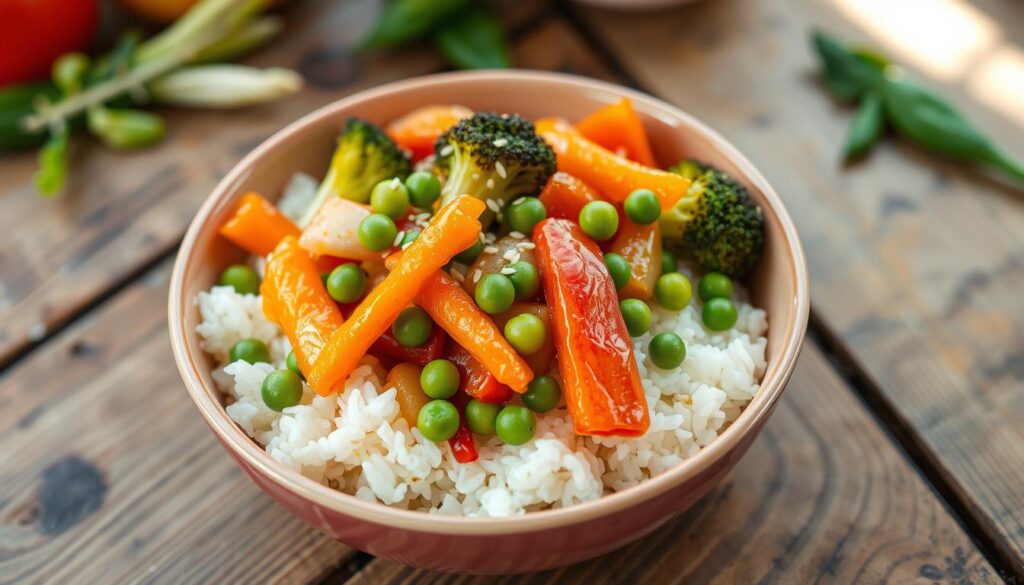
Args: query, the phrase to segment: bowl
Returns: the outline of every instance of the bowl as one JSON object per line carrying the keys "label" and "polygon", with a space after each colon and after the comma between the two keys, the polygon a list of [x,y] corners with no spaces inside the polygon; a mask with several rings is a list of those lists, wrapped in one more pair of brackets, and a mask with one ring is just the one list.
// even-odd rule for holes
{"label": "bowl", "polygon": [[[423,568],[474,573],[519,573],[567,565],[606,553],[648,534],[694,504],[722,479],[747,451],[769,417],[793,371],[807,326],[809,297],[805,262],[797,233],[777,194],[750,162],[718,134],[683,111],[655,98],[612,84],[570,75],[525,71],[449,72],[397,82],[352,95],[316,110],[273,135],[239,162],[211,193],[198,212],[182,241],[169,288],[169,324],[174,356],[188,392],[220,443],[260,488],[304,521],[356,549]],[[216,233],[238,197],[251,190],[275,199],[293,173],[300,171],[323,177],[342,121],[353,114],[382,124],[416,107],[436,103],[459,103],[474,109],[519,113],[531,119],[554,115],[573,119],[627,96],[641,117],[663,165],[688,155],[718,166],[746,185],[765,214],[766,244],[763,257],[747,281],[755,304],[769,311],[767,368],[761,388],[738,419],[706,448],[669,471],[629,489],[571,507],[502,518],[451,517],[396,509],[332,490],[277,463],[227,416],[211,375],[215,364],[202,350],[195,328],[200,318],[193,299],[216,282],[221,268],[241,257],[241,253]]]}

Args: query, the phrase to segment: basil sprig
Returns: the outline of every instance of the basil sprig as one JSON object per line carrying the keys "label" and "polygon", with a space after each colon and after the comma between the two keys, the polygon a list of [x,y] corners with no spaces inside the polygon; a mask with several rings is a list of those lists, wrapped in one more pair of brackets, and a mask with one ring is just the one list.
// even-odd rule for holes
{"label": "basil sprig", "polygon": [[890,128],[928,150],[963,161],[992,166],[1019,180],[1024,182],[1024,166],[1002,151],[940,96],[911,79],[899,68],[877,53],[851,50],[835,39],[821,32],[814,32],[812,42],[823,64],[823,78],[826,86],[839,100],[859,102],[859,107],[851,125],[844,150],[844,158],[849,159],[867,154],[886,129]]}

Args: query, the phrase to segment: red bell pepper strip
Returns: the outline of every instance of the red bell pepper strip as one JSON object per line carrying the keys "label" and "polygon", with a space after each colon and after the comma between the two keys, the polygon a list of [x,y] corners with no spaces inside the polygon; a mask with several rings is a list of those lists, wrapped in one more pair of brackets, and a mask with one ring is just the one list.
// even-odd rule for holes
{"label": "red bell pepper strip", "polygon": [[442,356],[447,336],[441,327],[434,327],[426,342],[416,347],[407,347],[400,344],[389,328],[371,347],[370,353],[420,365],[424,365]]}
{"label": "red bell pepper strip", "polygon": [[448,353],[448,359],[458,368],[460,375],[460,390],[469,396],[482,402],[491,403],[504,403],[511,399],[513,395],[511,388],[502,383],[462,346],[457,344],[453,344]]}
{"label": "red bell pepper strip", "polygon": [[459,411],[460,417],[459,427],[455,435],[449,439],[449,445],[456,460],[460,463],[464,464],[476,461],[479,457],[475,444],[472,431],[469,429],[465,413],[465,407],[468,400],[467,396],[461,393],[457,393],[452,399],[453,403]]}
{"label": "red bell pepper strip", "polygon": [[576,177],[565,172],[558,171],[548,181],[538,197],[545,206],[548,217],[567,219],[577,221],[581,210],[588,202],[601,200],[600,195],[591,187]]}
{"label": "red bell pepper strip", "polygon": [[586,236],[577,224],[563,219],[545,219],[534,228],[533,237],[545,295],[552,312],[552,321],[564,394],[576,434],[606,436],[640,436],[647,430],[650,421],[645,397],[633,351],[633,345],[619,309],[617,293],[598,246]]}

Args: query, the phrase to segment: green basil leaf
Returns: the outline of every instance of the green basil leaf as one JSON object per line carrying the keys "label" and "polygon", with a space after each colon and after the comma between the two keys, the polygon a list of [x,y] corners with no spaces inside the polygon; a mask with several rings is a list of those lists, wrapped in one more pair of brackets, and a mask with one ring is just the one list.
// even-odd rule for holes
{"label": "green basil leaf", "polygon": [[844,159],[849,160],[866,154],[877,141],[884,129],[885,123],[881,96],[875,92],[870,92],[864,96],[850,126],[844,151]]}
{"label": "green basil leaf", "polygon": [[447,19],[470,6],[472,0],[394,0],[389,3],[369,34],[360,44],[360,48],[369,49],[396,46],[423,36]]}
{"label": "green basil leaf", "polygon": [[448,61],[457,68],[469,69],[507,68],[510,64],[505,36],[500,21],[484,7],[478,7],[463,14],[439,28],[434,34],[435,43]]}
{"label": "green basil leaf", "polygon": [[65,126],[48,138],[38,155],[39,168],[32,178],[34,187],[39,194],[45,197],[52,197],[58,194],[63,188],[66,182],[69,154],[69,142],[70,130]]}

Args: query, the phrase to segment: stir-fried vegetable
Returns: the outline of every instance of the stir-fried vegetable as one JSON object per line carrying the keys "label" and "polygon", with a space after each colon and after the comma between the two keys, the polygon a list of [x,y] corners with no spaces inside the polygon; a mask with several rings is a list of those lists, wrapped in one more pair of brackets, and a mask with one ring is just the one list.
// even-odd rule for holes
{"label": "stir-fried vegetable", "polygon": [[312,365],[317,359],[327,340],[342,324],[343,318],[335,302],[329,296],[320,278],[320,273],[308,252],[300,248],[296,237],[287,235],[275,249],[266,266],[264,280],[260,288],[264,313],[268,319],[279,324],[292,345],[300,371],[308,376]]}
{"label": "stir-fried vegetable", "polygon": [[438,137],[462,119],[467,118],[473,115],[473,111],[463,106],[457,105],[432,105],[416,109],[398,118],[387,125],[386,132],[399,146],[408,150],[411,154],[414,162],[421,160],[434,153],[434,144]]}
{"label": "stir-fried vegetable", "polygon": [[381,260],[383,254],[368,249],[360,243],[358,235],[360,223],[372,213],[368,206],[341,198],[329,198],[323,205],[303,231],[300,240],[300,245],[315,255],[325,255],[356,260]]}
{"label": "stir-fried vegetable", "polygon": [[644,299],[650,299],[656,282],[662,270],[662,240],[658,224],[640,225],[627,221],[622,224],[609,250],[624,257],[629,264],[631,272],[626,283],[620,290],[620,296]]}
{"label": "stir-fried vegetable", "polygon": [[576,225],[566,220],[548,219],[537,226],[534,235],[545,295],[551,311],[565,399],[577,434],[596,435],[638,436],[645,432],[650,422],[645,397],[633,351],[633,345],[619,309],[617,295],[599,249]]}
{"label": "stir-fried vegetable", "polygon": [[431,400],[423,391],[420,383],[421,367],[410,363],[400,363],[393,367],[388,374],[385,384],[386,387],[394,387],[396,391],[396,397],[401,415],[412,429],[416,426],[419,413],[424,405]]}
{"label": "stir-fried vegetable", "polygon": [[539,375],[549,372],[555,356],[555,347],[554,332],[552,328],[550,310],[547,304],[537,302],[515,302],[507,311],[494,317],[495,324],[502,332],[510,320],[521,315],[530,315],[538,319],[542,325],[545,332],[542,346],[534,352],[523,356],[523,358],[535,374]]}
{"label": "stir-fried vegetable", "polygon": [[549,217],[572,220],[576,222],[583,207],[589,202],[601,200],[600,195],[591,187],[576,177],[568,173],[559,171],[551,177],[540,194],[539,199],[545,206]]}
{"label": "stir-fried vegetable", "polygon": [[449,440],[449,445],[456,460],[460,463],[469,463],[477,460],[479,456],[473,439],[472,432],[467,421],[466,408],[469,399],[465,394],[459,393],[452,400],[452,402],[460,414],[459,421],[459,426],[454,435]]}
{"label": "stir-fried vegetable", "polygon": [[550,144],[557,158],[558,170],[572,174],[600,192],[606,198],[615,202],[622,202],[636,189],[650,189],[658,198],[663,210],[668,209],[687,192],[689,180],[681,176],[637,163],[604,148],[586,138],[564,120],[546,118],[536,122],[537,132]]}
{"label": "stir-fried vegetable", "polygon": [[358,364],[364,354],[430,280],[453,256],[473,243],[479,236],[481,228],[478,218],[485,208],[483,202],[468,196],[463,196],[442,207],[421,234],[405,251],[388,276],[365,297],[348,320],[334,331],[306,379],[318,393],[325,395],[332,393],[337,385],[341,384]]}
{"label": "stir-fried vegetable", "polygon": [[583,136],[610,151],[618,153],[635,162],[650,167],[657,166],[645,129],[639,117],[633,109],[631,101],[626,97],[616,103],[608,105],[595,111],[576,124],[576,128]]}
{"label": "stir-fried vegetable", "polygon": [[441,327],[433,327],[429,336],[425,342],[414,347],[406,347],[400,343],[390,329],[384,332],[371,347],[370,352],[377,355],[401,360],[422,366],[442,356],[447,336]]}
{"label": "stir-fried vegetable", "polygon": [[272,204],[257,193],[251,192],[242,196],[232,216],[219,228],[219,233],[249,253],[260,256],[267,256],[287,236],[298,236],[300,233],[297,227]]}
{"label": "stir-fried vegetable", "polygon": [[498,381],[497,377],[493,374],[467,350],[460,345],[456,345],[449,351],[448,358],[459,369],[460,375],[460,391],[481,402],[492,404],[501,404],[512,398],[513,392],[508,386]]}

